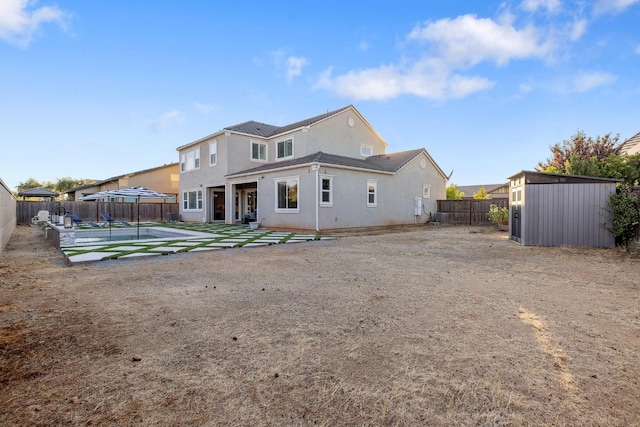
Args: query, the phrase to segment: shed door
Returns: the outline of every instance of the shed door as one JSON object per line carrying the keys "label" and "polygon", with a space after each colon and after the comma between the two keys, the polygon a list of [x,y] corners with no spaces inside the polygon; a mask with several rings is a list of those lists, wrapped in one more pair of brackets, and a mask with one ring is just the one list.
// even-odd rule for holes
{"label": "shed door", "polygon": [[519,243],[521,242],[521,225],[522,217],[521,219],[522,207],[522,189],[523,188],[520,187],[512,189],[511,200],[510,239],[515,241]]}
{"label": "shed door", "polygon": [[521,205],[512,206],[511,231],[511,240],[519,242],[521,241]]}

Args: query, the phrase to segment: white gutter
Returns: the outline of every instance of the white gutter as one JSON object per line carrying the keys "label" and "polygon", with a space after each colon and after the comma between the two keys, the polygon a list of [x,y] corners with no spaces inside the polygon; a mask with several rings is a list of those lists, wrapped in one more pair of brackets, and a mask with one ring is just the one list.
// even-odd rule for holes
{"label": "white gutter", "polygon": [[317,233],[319,230],[319,164],[315,164],[311,166],[312,170],[315,170],[315,229]]}

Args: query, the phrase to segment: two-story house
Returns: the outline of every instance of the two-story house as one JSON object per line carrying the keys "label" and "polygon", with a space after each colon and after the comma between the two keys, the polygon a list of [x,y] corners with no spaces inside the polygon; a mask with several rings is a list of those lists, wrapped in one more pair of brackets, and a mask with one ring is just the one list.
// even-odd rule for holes
{"label": "two-story house", "polygon": [[225,128],[216,133],[179,147],[181,218],[185,221],[234,223],[254,218],[264,227],[315,230],[323,230],[358,227],[410,224],[426,221],[430,213],[435,213],[437,198],[444,199],[447,177],[424,148],[386,154],[388,144],[353,106],[349,106],[285,126],[276,126],[250,121]]}

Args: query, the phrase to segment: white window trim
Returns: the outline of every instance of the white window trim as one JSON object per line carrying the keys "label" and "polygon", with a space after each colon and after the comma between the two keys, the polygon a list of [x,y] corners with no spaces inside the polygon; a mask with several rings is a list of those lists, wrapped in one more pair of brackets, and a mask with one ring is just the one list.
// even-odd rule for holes
{"label": "white window trim", "polygon": [[[193,189],[187,189],[182,191],[181,200],[181,205],[182,211],[187,212],[199,212],[203,211],[204,205],[204,193],[202,188],[197,188]],[[185,195],[186,197],[187,206],[188,206],[188,193],[196,193],[196,206],[201,206],[194,209],[192,209],[185,207]]]}
{"label": "white window trim", "polygon": [[[378,180],[369,179],[367,180],[366,191],[366,206],[369,207],[377,207],[378,198],[378,194],[377,185]],[[369,189],[370,185],[374,187],[374,202],[372,203],[369,202]]]}
{"label": "white window trim", "polygon": [[[217,140],[215,140],[209,143],[209,166],[216,166],[217,164],[218,153],[217,152]],[[214,147],[215,155],[215,161],[212,162],[211,159],[212,151],[212,147]]]}
{"label": "white window trim", "polygon": [[[333,180],[334,176],[332,175],[319,174],[320,188],[319,187],[320,195],[319,205],[323,207],[332,207],[333,205]],[[322,181],[327,178],[330,182],[329,197],[329,202],[324,202],[322,198],[323,191],[324,191],[322,187]]]}
{"label": "white window trim", "polygon": [[430,198],[430,195],[431,185],[425,184],[423,184],[422,197],[423,199],[428,198]]}
{"label": "white window trim", "polygon": [[[294,139],[293,137],[282,140],[278,141],[277,141],[275,145],[275,153],[276,161],[281,161],[290,159],[294,157]],[[282,157],[278,157],[278,145],[281,143],[285,143],[289,141],[291,141],[291,155],[286,156]]]}
{"label": "white window trim", "polygon": [[[363,157],[368,157],[373,155],[373,146],[368,145],[364,144],[361,144],[360,147],[360,155]],[[370,153],[365,153],[365,151],[367,151]]]}
{"label": "white window trim", "polygon": [[[194,171],[200,169],[200,145],[198,147],[188,150],[180,154],[180,173],[184,173]],[[191,153],[193,153],[193,167],[189,168],[189,158]]]}
{"label": "white window trim", "polygon": [[[274,203],[276,213],[291,213],[298,214],[300,211],[300,176],[292,176],[288,177],[274,178],[274,195],[275,205]],[[285,182],[290,180],[295,180],[297,185],[298,193],[298,199],[297,208],[278,208],[278,182]]]}
{"label": "white window trim", "polygon": [[[268,146],[269,145],[264,142],[258,141],[250,141],[250,156],[249,156],[251,161],[254,162],[266,163],[268,160]],[[265,148],[265,159],[253,158],[253,145],[255,144],[266,147]]]}

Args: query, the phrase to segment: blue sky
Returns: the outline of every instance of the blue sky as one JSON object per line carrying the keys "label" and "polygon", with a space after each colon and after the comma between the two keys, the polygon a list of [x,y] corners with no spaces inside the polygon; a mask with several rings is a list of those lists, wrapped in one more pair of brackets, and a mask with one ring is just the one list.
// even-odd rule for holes
{"label": "blue sky", "polygon": [[425,147],[446,173],[454,171],[450,181],[459,185],[499,183],[521,170],[530,170],[550,155],[549,147],[582,130],[589,135],[620,134],[622,141],[640,131],[640,0],[565,1],[561,0],[478,1],[353,1],[291,2],[237,1],[233,2],[173,1],[0,0],[0,178],[11,188],[31,177],[44,182],[64,177],[102,179],[178,161],[177,147],[248,119],[280,126],[353,104],[388,143],[390,152]]}

